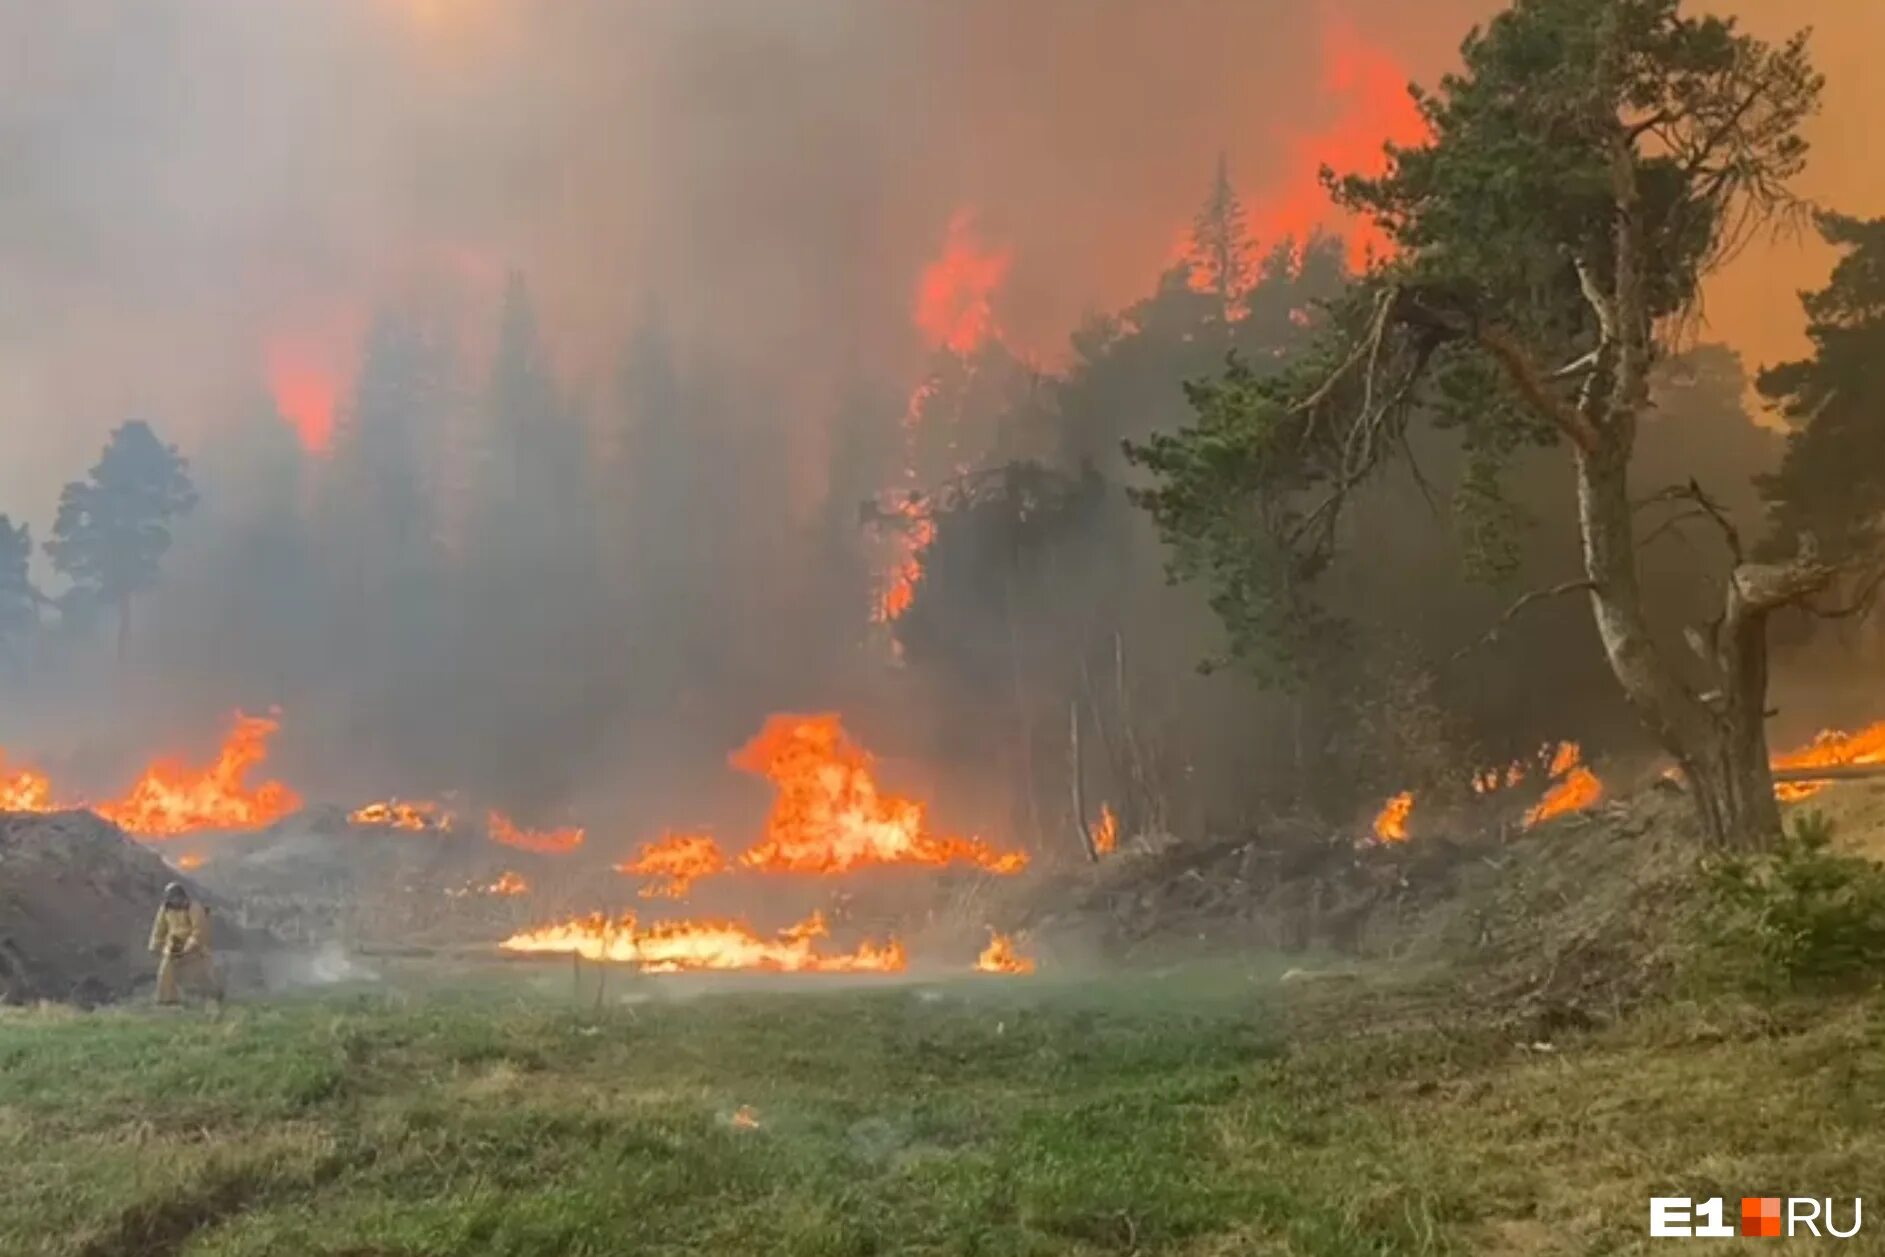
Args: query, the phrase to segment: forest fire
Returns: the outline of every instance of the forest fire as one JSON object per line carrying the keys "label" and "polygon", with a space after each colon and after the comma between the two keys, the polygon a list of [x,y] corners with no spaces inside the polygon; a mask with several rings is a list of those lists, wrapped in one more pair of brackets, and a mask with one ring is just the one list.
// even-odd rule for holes
{"label": "forest fire", "polygon": [[[1885,722],[1879,722],[1851,734],[1835,730],[1823,730],[1808,745],[1772,756],[1771,767],[1775,770],[1791,770],[1844,767],[1885,763]],[[1803,780],[1775,783],[1775,797],[1782,802],[1796,802],[1813,796],[1825,788],[1828,781]]]}
{"label": "forest fire", "polygon": [[251,788],[246,781],[249,771],[266,760],[268,739],[280,728],[278,719],[237,713],[235,724],[213,764],[200,770],[169,759],[152,764],[121,801],[91,806],[93,811],[129,832],[145,837],[166,838],[197,831],[256,829],[274,823],[300,807],[300,796],[280,782],[267,781]]}
{"label": "forest fire", "polygon": [[1291,239],[1300,244],[1318,232],[1338,230],[1346,242],[1350,266],[1357,270],[1390,252],[1390,243],[1378,224],[1343,213],[1331,203],[1318,174],[1325,166],[1340,174],[1380,175],[1384,167],[1383,141],[1403,145],[1418,144],[1429,137],[1428,125],[1406,87],[1411,78],[1390,52],[1365,40],[1352,24],[1332,21],[1323,32],[1323,91],[1338,107],[1325,124],[1291,136],[1285,170],[1277,184],[1281,194],[1257,201],[1251,224],[1259,240]]}
{"label": "forest fire", "polygon": [[1542,798],[1526,814],[1524,825],[1529,828],[1561,816],[1588,809],[1603,799],[1604,791],[1601,780],[1581,762],[1581,750],[1576,743],[1566,742],[1560,744],[1550,764],[1549,771],[1552,783]]}
{"label": "forest fire", "polygon": [[487,834],[492,841],[539,854],[565,854],[579,848],[585,840],[585,830],[576,826],[539,830],[521,828],[501,812],[492,809],[487,816]]}
{"label": "forest fire", "polygon": [[643,845],[635,859],[614,865],[616,871],[630,875],[656,879],[643,887],[639,893],[642,898],[683,898],[694,881],[724,872],[728,867],[725,855],[712,837],[703,833],[671,833]]}
{"label": "forest fire", "polygon": [[978,957],[975,968],[978,972],[1008,974],[1028,974],[1035,970],[1035,961],[1019,952],[1013,939],[1009,936],[991,930],[991,940]]}
{"label": "forest fire", "polygon": [[[1548,785],[1543,795],[1525,813],[1523,826],[1527,829],[1565,815],[1586,810],[1604,799],[1604,788],[1600,778],[1583,764],[1579,744],[1563,741],[1550,749],[1550,757],[1546,770]],[[1386,800],[1371,824],[1375,838],[1383,843],[1402,842],[1408,837],[1408,825],[1416,800],[1412,791],[1403,791]],[[1519,786],[1531,775],[1525,763],[1516,762],[1506,767],[1482,770],[1472,775],[1471,787],[1474,794],[1483,798]]]}
{"label": "forest fire", "polygon": [[762,841],[739,857],[742,867],[769,872],[833,874],[871,865],[943,866],[964,863],[997,874],[1013,874],[1025,867],[1028,858],[1021,852],[997,852],[980,839],[933,834],[928,825],[925,806],[917,800],[879,792],[871,756],[848,739],[836,714],[774,715],[750,743],[730,757],[734,766],[767,778],[777,789]]}
{"label": "forest fire", "polygon": [[886,572],[879,580],[880,588],[872,618],[876,623],[890,623],[900,618],[914,601],[917,586],[923,576],[923,555],[935,538],[936,526],[919,494],[909,494],[885,509],[885,513],[893,518],[892,534],[894,554]]}
{"label": "forest fire", "polygon": [[1092,841],[1095,853],[1101,855],[1111,854],[1116,848],[1118,841],[1118,818],[1109,804],[1102,802],[1098,820],[1093,828]]}
{"label": "forest fire", "polygon": [[58,809],[53,799],[50,779],[45,775],[29,768],[7,769],[4,754],[0,752],[0,812],[46,812]]}
{"label": "forest fire", "polygon": [[435,802],[392,799],[366,805],[348,814],[350,824],[363,827],[385,828],[411,832],[450,832],[454,823],[454,815]]}
{"label": "forest fire", "polygon": [[770,972],[902,972],[908,965],[902,944],[893,939],[881,945],[866,940],[851,952],[820,952],[818,942],[830,934],[822,914],[817,914],[784,929],[768,940],[740,921],[669,921],[642,926],[632,913],[616,918],[598,914],[514,934],[499,946],[513,953],[573,953],[586,959],[633,964],[647,973],[744,970]]}
{"label": "forest fire", "polygon": [[928,345],[934,349],[944,349],[964,357],[974,353],[997,330],[992,309],[993,296],[1006,276],[1012,261],[1012,252],[987,248],[976,238],[974,211],[959,209],[949,221],[941,254],[922,271],[916,289],[913,318]]}
{"label": "forest fire", "polygon": [[1403,791],[1388,800],[1374,819],[1372,827],[1375,837],[1382,842],[1402,842],[1408,837],[1407,822],[1414,805],[1414,797],[1411,791]]}

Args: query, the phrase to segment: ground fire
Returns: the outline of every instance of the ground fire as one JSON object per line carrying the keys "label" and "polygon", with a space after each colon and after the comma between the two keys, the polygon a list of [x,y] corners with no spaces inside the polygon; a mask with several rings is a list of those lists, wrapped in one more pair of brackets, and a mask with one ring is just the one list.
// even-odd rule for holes
{"label": "ground fire", "polygon": [[1034,972],[1035,964],[1033,959],[1020,954],[1013,939],[999,932],[991,931],[991,940],[979,955],[975,967],[979,972],[1007,974],[1025,974]]}
{"label": "ground fire", "polygon": [[615,865],[616,871],[629,875],[653,879],[638,892],[642,898],[683,898],[695,880],[725,872],[728,866],[725,856],[712,836],[702,833],[672,833],[643,845],[635,858]]}
{"label": "ground fire", "polygon": [[199,770],[172,759],[155,762],[120,801],[91,805],[93,811],[131,833],[148,838],[167,838],[203,830],[253,830],[276,822],[300,807],[300,796],[277,780],[250,786],[246,780],[250,770],[266,761],[268,740],[279,728],[278,718],[239,714],[213,765]]}
{"label": "ground fire", "polygon": [[45,812],[56,810],[49,778],[43,774],[28,768],[8,769],[4,756],[0,753],[0,812]]}
{"label": "ground fire", "polygon": [[586,840],[584,828],[573,826],[539,830],[521,828],[503,813],[493,810],[487,814],[487,834],[492,841],[539,854],[565,854],[575,850]]}
{"label": "ground fire", "polygon": [[437,802],[391,799],[366,805],[348,814],[350,824],[363,827],[384,828],[413,832],[450,832],[455,822],[454,815]]}
{"label": "ground fire", "polygon": [[[1556,818],[1589,809],[1605,797],[1602,782],[1582,761],[1582,751],[1577,743],[1563,741],[1540,752],[1548,784],[1542,796],[1525,813],[1523,824],[1528,829]],[[1403,791],[1388,799],[1375,816],[1371,826],[1377,842],[1403,842],[1408,836],[1408,824],[1417,802],[1412,791]],[[1485,798],[1522,785],[1532,772],[1525,763],[1515,762],[1507,767],[1482,770],[1472,775],[1471,784],[1473,794]]]}
{"label": "ground fire", "polygon": [[848,739],[836,714],[774,715],[750,743],[730,757],[734,766],[769,779],[777,790],[761,841],[739,857],[741,867],[768,872],[833,874],[871,865],[911,865],[936,867],[962,863],[998,874],[1014,874],[1026,866],[1027,856],[1019,852],[998,852],[978,838],[938,835],[929,828],[925,806],[915,799],[879,792],[871,756]]}
{"label": "ground fire", "polygon": [[599,914],[516,933],[499,944],[504,950],[519,953],[573,953],[589,960],[629,963],[648,973],[726,970],[750,970],[780,972],[900,973],[908,966],[903,944],[893,939],[881,944],[865,941],[849,952],[823,952],[817,945],[830,934],[823,915],[818,913],[779,931],[769,940],[739,921],[668,921],[642,925],[633,913],[614,918]]}
{"label": "ground fire", "polygon": [[1118,819],[1110,805],[1103,802],[1100,807],[1098,819],[1093,828],[1092,835],[1092,842],[1095,854],[1102,855],[1110,854],[1116,849],[1118,841]]}
{"label": "ground fire", "polygon": [[[1862,765],[1885,764],[1885,722],[1879,722],[1851,734],[1833,730],[1822,731],[1806,746],[1775,755],[1772,759],[1772,767],[1777,770],[1792,770],[1847,767]],[[1817,794],[1828,785],[1826,781],[1803,780],[1776,783],[1775,796],[1783,802],[1796,802]]]}

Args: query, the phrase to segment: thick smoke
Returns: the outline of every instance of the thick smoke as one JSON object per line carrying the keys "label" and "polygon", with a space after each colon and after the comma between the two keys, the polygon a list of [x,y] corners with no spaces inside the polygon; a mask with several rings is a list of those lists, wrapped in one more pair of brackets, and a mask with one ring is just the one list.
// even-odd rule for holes
{"label": "thick smoke", "polygon": [[[645,769],[677,793],[720,789],[723,752],[775,705],[841,706],[860,701],[856,574],[844,566],[855,502],[895,466],[903,402],[929,354],[913,308],[920,278],[959,222],[1008,259],[989,317],[1017,356],[1052,369],[1081,320],[1150,293],[1224,154],[1262,235],[1329,225],[1312,186],[1317,161],[1361,159],[1407,117],[1396,78],[1432,79],[1490,0],[1268,4],[970,0],[966,3],[418,0],[0,2],[0,510],[48,532],[60,483],[79,476],[117,423],[144,416],[193,459],[205,504],[183,531],[129,677],[99,667],[16,711],[57,712],[68,753],[81,759],[105,710],[136,725],[120,743],[212,737],[233,704],[289,703],[284,753],[337,788],[458,786],[474,776],[546,809],[630,780],[624,710],[672,723],[703,780]],[[264,587],[282,566],[257,518],[278,507],[306,521],[347,516],[342,444],[358,408],[362,352],[388,310],[425,327],[453,403],[412,427],[409,457],[438,511],[426,525],[468,570],[483,570],[473,502],[494,453],[485,393],[510,275],[527,283],[557,402],[591,450],[572,455],[596,531],[557,552],[668,572],[657,609],[594,578],[587,602],[557,584],[479,589],[449,611],[402,611],[401,582],[422,581],[379,545],[325,556],[326,585],[280,580],[261,607],[226,595],[238,567]],[[1885,210],[1885,184],[1849,120],[1875,113],[1885,88],[1856,65],[1885,23],[1868,0],[1808,0],[1751,18],[1764,33],[1811,21],[1832,86],[1810,190],[1851,213]],[[1818,280],[1820,257],[1794,245],[1753,250],[1718,286],[1709,331],[1758,364],[1795,349],[1793,289]],[[681,417],[649,451],[617,448],[635,405]],[[330,620],[341,602],[353,617],[384,613],[363,650]],[[534,635],[547,598],[568,628]],[[610,513],[636,494],[665,513]]]}

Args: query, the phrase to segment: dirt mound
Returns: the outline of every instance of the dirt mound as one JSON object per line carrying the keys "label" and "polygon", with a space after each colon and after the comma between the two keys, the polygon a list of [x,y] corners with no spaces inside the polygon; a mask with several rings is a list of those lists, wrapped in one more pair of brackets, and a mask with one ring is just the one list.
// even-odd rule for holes
{"label": "dirt mound", "polygon": [[1354,835],[1279,824],[1251,837],[1175,846],[1118,858],[1034,888],[1029,902],[1004,920],[1043,939],[1083,938],[1119,962],[1159,962],[1199,951],[1272,950],[1364,959],[1394,959],[1457,966],[1460,998],[1477,998],[1541,1024],[1605,1019],[1659,986],[1672,973],[1700,849],[1685,798],[1665,785],[1522,833],[1497,824],[1419,835],[1405,843],[1357,845]]}
{"label": "dirt mound", "polygon": [[0,1002],[54,1001],[90,1005],[122,999],[153,983],[155,966],[146,949],[152,919],[167,882],[185,879],[152,851],[131,841],[114,825],[87,811],[42,814],[0,814]]}

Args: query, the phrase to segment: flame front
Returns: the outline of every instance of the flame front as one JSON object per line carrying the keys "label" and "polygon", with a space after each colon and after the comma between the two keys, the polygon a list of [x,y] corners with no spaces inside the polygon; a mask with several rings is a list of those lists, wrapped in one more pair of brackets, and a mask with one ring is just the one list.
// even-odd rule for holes
{"label": "flame front", "polygon": [[614,918],[596,914],[515,934],[500,944],[503,950],[520,953],[574,953],[590,960],[630,963],[649,973],[746,970],[778,972],[902,972],[908,965],[903,945],[894,939],[882,944],[866,941],[850,952],[820,953],[817,943],[829,934],[823,914],[816,914],[781,931],[771,939],[763,938],[742,921],[668,921],[642,927],[633,913]]}
{"label": "flame front", "polygon": [[1372,828],[1375,836],[1380,842],[1400,842],[1408,838],[1407,823],[1414,806],[1414,797],[1411,791],[1404,791],[1388,799],[1374,819]]}
{"label": "flame front", "polygon": [[1108,803],[1102,802],[1098,820],[1093,830],[1092,841],[1095,852],[1102,855],[1109,854],[1116,849],[1118,838],[1118,819]]}
{"label": "flame front", "polygon": [[643,887],[639,893],[642,898],[661,898],[678,899],[684,897],[693,881],[724,872],[729,865],[717,842],[709,835],[702,833],[672,833],[643,845],[634,860],[616,864],[616,871],[635,876],[658,879]]}
{"label": "flame front", "polygon": [[4,753],[0,753],[0,812],[46,812],[57,810],[53,797],[50,779],[43,774],[29,768],[20,768],[9,771],[6,766]]}
{"label": "flame front", "polygon": [[1581,749],[1575,742],[1560,743],[1548,769],[1553,782],[1544,795],[1526,814],[1524,824],[1528,828],[1563,815],[1585,810],[1602,800],[1604,791],[1601,780],[1581,763]]}
{"label": "flame front", "polygon": [[504,814],[492,809],[487,815],[487,834],[492,841],[539,854],[563,854],[574,850],[584,842],[585,830],[575,826],[543,830],[533,830],[520,828]]}
{"label": "flame front", "polygon": [[762,841],[742,855],[740,864],[760,871],[833,874],[871,865],[944,866],[955,862],[1002,874],[1016,873],[1026,865],[1027,857],[1021,852],[997,852],[980,839],[936,835],[930,831],[922,802],[880,792],[869,754],[849,741],[835,714],[773,716],[750,743],[732,756],[734,766],[770,779],[777,791]]}
{"label": "flame front", "polygon": [[348,821],[355,826],[386,828],[415,832],[450,832],[454,823],[453,815],[436,802],[422,800],[414,801],[392,799],[366,805],[350,813]]}
{"label": "flame front", "polygon": [[268,781],[252,788],[245,782],[250,769],[266,761],[268,740],[279,728],[278,719],[237,713],[234,728],[223,744],[215,764],[199,770],[173,761],[159,761],[149,767],[122,800],[94,806],[92,810],[129,832],[145,837],[171,837],[196,831],[257,829],[273,823],[301,807],[298,795],[280,782]]}
{"label": "flame front", "polygon": [[1034,960],[1020,953],[1011,937],[991,930],[991,940],[978,957],[975,967],[979,972],[1013,974],[1025,974],[1033,972],[1036,966]]}
{"label": "flame front", "polygon": [[[1852,734],[1836,730],[1823,730],[1807,746],[1772,756],[1771,765],[1774,770],[1794,770],[1885,763],[1885,722],[1879,722]],[[1784,802],[1795,802],[1815,795],[1826,787],[1827,781],[1776,782],[1775,797]]]}

